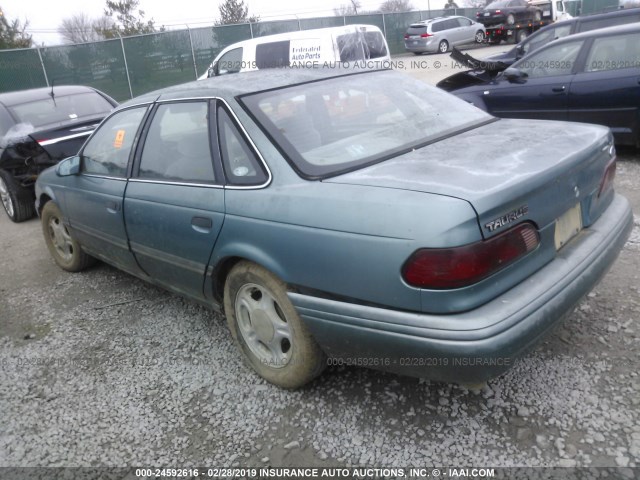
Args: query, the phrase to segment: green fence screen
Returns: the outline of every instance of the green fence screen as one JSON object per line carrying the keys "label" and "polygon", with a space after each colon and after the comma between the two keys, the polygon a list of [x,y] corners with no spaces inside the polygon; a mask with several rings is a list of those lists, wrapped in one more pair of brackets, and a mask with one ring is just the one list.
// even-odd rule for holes
{"label": "green fence screen", "polygon": [[[88,85],[103,91],[119,101],[157,89],[193,80],[205,73],[212,61],[222,49],[231,44],[247,39],[287,32],[356,24],[371,24],[381,29],[386,37],[392,56],[405,52],[403,38],[408,25],[425,19],[450,15],[460,15],[475,18],[476,8],[445,10],[427,10],[399,13],[309,18],[178,30],[91,43],[16,50],[0,51],[0,92],[19,90],[53,85],[72,84]],[[571,3],[572,9],[583,14],[613,9],[619,0],[577,0]]]}

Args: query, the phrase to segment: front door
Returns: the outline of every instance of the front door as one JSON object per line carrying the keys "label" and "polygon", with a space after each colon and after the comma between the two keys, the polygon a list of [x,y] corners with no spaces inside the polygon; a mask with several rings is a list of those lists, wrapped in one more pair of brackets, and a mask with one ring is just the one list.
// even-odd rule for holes
{"label": "front door", "polygon": [[121,111],[113,115],[103,123],[87,143],[81,153],[81,170],[79,175],[69,177],[68,188],[64,194],[65,210],[68,214],[69,223],[75,237],[91,254],[132,273],[140,273],[139,269],[128,245],[123,216],[123,200],[127,182],[127,168],[138,131],[147,110],[146,105]]}

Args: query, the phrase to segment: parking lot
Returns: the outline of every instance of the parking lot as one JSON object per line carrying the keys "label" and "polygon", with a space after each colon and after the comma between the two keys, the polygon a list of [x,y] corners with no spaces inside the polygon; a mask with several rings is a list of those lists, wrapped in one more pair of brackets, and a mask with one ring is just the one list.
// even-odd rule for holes
{"label": "parking lot", "polygon": [[[0,214],[0,413],[0,466],[160,466],[183,468],[198,466],[497,466],[583,466],[640,467],[640,237],[640,153],[632,148],[619,151],[616,190],[629,198],[636,213],[634,231],[613,268],[595,290],[568,316],[567,321],[508,373],[476,389],[387,374],[360,368],[330,366],[319,379],[300,391],[289,392],[268,384],[244,366],[222,316],[103,264],[78,274],[65,273],[54,264],[45,246],[38,219],[16,225]],[[451,74],[454,68],[448,55],[396,56],[408,73],[431,84]],[[474,50],[479,58],[510,47],[505,45]]]}

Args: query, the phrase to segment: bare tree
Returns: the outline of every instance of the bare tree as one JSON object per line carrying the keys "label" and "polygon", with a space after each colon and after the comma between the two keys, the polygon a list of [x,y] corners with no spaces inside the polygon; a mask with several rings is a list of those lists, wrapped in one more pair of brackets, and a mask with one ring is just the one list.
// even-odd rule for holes
{"label": "bare tree", "polygon": [[26,33],[26,30],[29,24],[27,20],[22,24],[19,19],[10,20],[4,16],[2,9],[0,7],[0,49],[28,48],[34,45],[31,35]]}
{"label": "bare tree", "polygon": [[350,4],[343,4],[338,7],[333,9],[334,15],[339,16],[357,15],[359,13],[365,13],[357,10],[361,8],[360,0],[350,0]]}
{"label": "bare tree", "polygon": [[383,13],[404,12],[414,10],[414,6],[410,0],[385,0],[378,9]]}
{"label": "bare tree", "polygon": [[66,43],[72,44],[93,42],[104,38],[97,29],[103,26],[110,26],[104,18],[94,20],[84,13],[78,13],[62,20],[60,25],[57,30]]}

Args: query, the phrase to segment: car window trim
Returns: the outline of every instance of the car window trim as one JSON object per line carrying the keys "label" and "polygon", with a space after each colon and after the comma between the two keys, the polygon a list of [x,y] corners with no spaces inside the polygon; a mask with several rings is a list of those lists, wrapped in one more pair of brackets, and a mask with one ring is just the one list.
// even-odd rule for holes
{"label": "car window trim", "polygon": [[[112,112],[102,120],[100,124],[91,134],[87,139],[78,152],[77,156],[80,158],[80,170],[79,175],[98,178],[113,179],[122,179],[126,182],[130,177],[133,160],[133,158],[139,142],[141,132],[144,125],[148,118],[150,110],[149,106],[152,103],[140,103],[123,108]],[[125,176],[118,176],[102,175],[91,173],[82,172],[84,150],[93,137],[100,131],[103,126],[110,118],[119,113],[137,108],[143,107],[145,106],[146,110],[136,131],[127,162],[127,166],[125,170]]]}
{"label": "car window trim", "polygon": [[[136,105],[152,105],[182,101],[205,100],[216,103],[221,101],[239,129],[244,139],[260,161],[267,175],[266,179],[262,184],[242,186],[223,183],[219,185],[213,184],[184,184],[187,185],[196,185],[209,188],[222,188],[232,190],[252,190],[263,189],[270,185],[273,179],[272,172],[259,149],[257,147],[252,137],[250,136],[227,100],[221,97],[215,96],[196,96],[170,99],[157,99],[154,101]],[[177,185],[182,185],[183,183],[179,182],[148,180],[134,178],[130,170],[127,179],[128,181],[144,183],[163,183]],[[149,109],[147,113],[147,118],[144,119],[145,123],[149,121],[148,114],[153,109]],[[217,138],[215,144],[219,144]],[[224,176],[220,177],[226,180]],[[249,116],[252,121],[253,117]]]}
{"label": "car window trim", "polygon": [[[217,121],[215,112],[212,112],[211,99],[207,97],[201,98],[168,100],[161,102],[156,102],[152,107],[141,134],[140,141],[137,147],[133,161],[132,167],[128,177],[130,181],[142,183],[149,183],[166,184],[188,186],[217,186],[222,189],[224,182],[224,177],[219,173],[217,165],[218,161],[215,154],[211,135],[212,133],[212,123]],[[210,182],[193,182],[185,180],[167,180],[139,178],[140,172],[139,172],[142,154],[143,154],[147,136],[156,114],[161,105],[173,103],[194,103],[197,102],[207,102],[208,123],[209,143],[211,158],[213,165],[214,181]]]}

